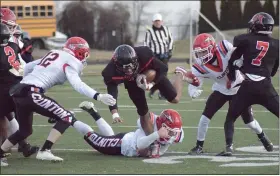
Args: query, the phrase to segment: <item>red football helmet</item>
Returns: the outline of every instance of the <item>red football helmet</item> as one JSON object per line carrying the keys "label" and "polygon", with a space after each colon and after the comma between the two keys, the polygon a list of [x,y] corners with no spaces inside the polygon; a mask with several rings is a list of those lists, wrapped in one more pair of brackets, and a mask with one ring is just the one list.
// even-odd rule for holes
{"label": "red football helmet", "polygon": [[212,35],[206,33],[202,33],[202,34],[197,35],[194,41],[193,46],[193,50],[194,56],[196,61],[199,65],[208,63],[213,57],[215,53],[216,49],[216,45],[215,40]]}
{"label": "red football helmet", "polygon": [[156,120],[156,124],[158,129],[162,128],[160,127],[165,127],[168,129],[169,133],[169,138],[162,139],[160,140],[168,141],[172,137],[176,137],[181,131],[182,126],[182,122],[180,114],[176,111],[172,109],[167,109],[163,111],[162,111],[158,118]]}
{"label": "red football helmet", "polygon": [[12,34],[17,25],[16,22],[16,16],[13,11],[8,8],[1,8],[1,23],[2,23],[8,26],[11,32]]}
{"label": "red football helmet", "polygon": [[69,53],[74,56],[84,64],[86,64],[86,60],[89,56],[90,54],[90,49],[88,44],[87,41],[80,37],[70,37],[66,42],[64,48],[63,46],[63,50]]}

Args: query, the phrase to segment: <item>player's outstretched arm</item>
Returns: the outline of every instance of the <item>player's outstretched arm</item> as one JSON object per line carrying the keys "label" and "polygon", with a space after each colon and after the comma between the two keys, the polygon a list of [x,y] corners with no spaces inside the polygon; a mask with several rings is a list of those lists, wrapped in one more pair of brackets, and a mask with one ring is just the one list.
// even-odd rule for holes
{"label": "player's outstretched arm", "polygon": [[81,80],[78,74],[72,67],[68,66],[65,69],[65,73],[68,80],[74,89],[81,94],[94,99],[103,103],[111,106],[116,104],[116,100],[114,99],[112,95],[106,94],[101,94],[99,93],[95,90],[91,88]]}
{"label": "player's outstretched arm", "polygon": [[146,136],[144,132],[138,129],[136,133],[143,133],[144,135],[139,134],[137,140],[137,147],[139,150],[144,149],[148,147],[158,139],[163,138],[167,138],[168,136],[168,131],[165,127],[161,127],[158,131],[156,131],[151,134],[147,136]]}

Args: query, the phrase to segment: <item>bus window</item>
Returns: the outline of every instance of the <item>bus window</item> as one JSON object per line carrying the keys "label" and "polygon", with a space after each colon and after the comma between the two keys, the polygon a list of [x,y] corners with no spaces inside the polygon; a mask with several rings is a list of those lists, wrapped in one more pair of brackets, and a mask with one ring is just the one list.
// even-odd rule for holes
{"label": "bus window", "polygon": [[40,6],[40,16],[44,16],[42,17],[46,16],[45,7],[46,6]]}
{"label": "bus window", "polygon": [[13,11],[14,13],[15,11],[15,6],[10,6],[9,9]]}
{"label": "bus window", "polygon": [[23,16],[23,7],[21,6],[17,6],[17,16],[18,18],[22,18]]}
{"label": "bus window", "polygon": [[53,15],[53,6],[47,6],[48,10],[48,17],[52,17]]}
{"label": "bus window", "polygon": [[32,9],[33,17],[38,17],[38,6],[32,6]]}
{"label": "bus window", "polygon": [[25,15],[26,17],[30,17],[31,16],[31,12],[29,11],[31,11],[31,7],[29,6],[25,6]]}

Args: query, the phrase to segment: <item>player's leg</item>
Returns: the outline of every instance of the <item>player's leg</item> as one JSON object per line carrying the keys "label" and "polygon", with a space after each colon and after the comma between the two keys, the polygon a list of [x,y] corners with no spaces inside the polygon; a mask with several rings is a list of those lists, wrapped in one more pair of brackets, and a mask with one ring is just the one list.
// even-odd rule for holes
{"label": "player's leg", "polygon": [[[31,146],[27,141],[26,139],[22,140],[23,141],[18,142],[18,152],[22,152],[22,153],[24,157],[28,157],[35,153],[39,150],[39,147],[35,146]],[[8,136],[12,135],[13,134],[17,131],[19,130],[19,126],[16,116],[16,112],[14,117],[13,113],[8,113],[6,116],[9,122],[9,127]]]}
{"label": "player's leg", "polygon": [[145,95],[145,91],[138,87],[136,83],[137,82],[125,82],[125,87],[127,90],[130,98],[133,102],[137,109],[137,113],[139,114],[140,118],[141,125],[147,136],[148,135],[152,133],[153,133],[154,129],[153,125],[150,119],[150,115],[146,99]]}
{"label": "player's leg", "polygon": [[273,151],[273,145],[269,139],[263,131],[263,130],[259,124],[257,120],[254,119],[253,114],[252,107],[250,106],[242,112],[241,116],[245,124],[252,130],[256,133],[259,139],[260,140],[267,151]]}
{"label": "player's leg", "polygon": [[84,137],[85,141],[95,149],[101,153],[108,155],[122,155],[121,145],[121,141],[124,136],[127,133],[121,133],[111,136],[104,136],[94,132],[88,132]]}
{"label": "player's leg", "polygon": [[277,92],[270,81],[266,80],[266,82],[264,82],[264,86],[262,86],[263,91],[262,89],[264,95],[261,97],[261,101],[260,104],[264,106],[266,108],[277,117],[279,118],[279,96]]}
{"label": "player's leg", "polygon": [[90,114],[92,116],[96,123],[98,127],[101,134],[101,135],[106,136],[110,136],[114,135],[114,132],[112,128],[100,115],[92,102],[85,101],[81,103],[80,103],[79,107]]}
{"label": "player's leg", "polygon": [[219,93],[221,92],[215,91],[209,96],[209,97],[207,100],[206,105],[203,112],[198,125],[197,136],[197,140],[196,145],[195,147],[191,149],[190,154],[199,154],[203,153],[202,149],[208,128],[208,126],[212,118],[215,114],[230,98],[230,96]]}
{"label": "player's leg", "polygon": [[[24,100],[26,99],[21,98],[18,100],[19,99],[15,99],[16,107],[16,112],[19,117],[18,120],[19,128],[15,133],[8,137],[8,139],[2,144],[0,152],[1,153],[9,151],[13,146],[21,141],[22,141],[32,134],[32,126],[33,116],[32,112],[29,108],[20,106],[18,106],[19,102],[21,104],[28,104],[28,102]],[[26,144],[26,148],[29,149],[30,149],[30,145],[29,148]]]}
{"label": "player's leg", "polygon": [[241,86],[236,95],[233,96],[232,99],[229,104],[229,108],[228,111],[224,125],[224,129],[226,144],[226,150],[218,154],[220,156],[231,156],[233,151],[233,142],[234,128],[234,124],[236,120],[247,108],[253,104],[254,97],[250,94],[248,86],[244,85],[246,86],[243,85],[244,81]]}
{"label": "player's leg", "polygon": [[167,77],[164,77],[155,85],[159,90],[162,96],[167,99],[170,103],[178,103],[182,95],[183,82],[182,79],[183,76],[182,75],[177,73],[178,74],[175,74],[173,81],[173,83],[170,82]]}

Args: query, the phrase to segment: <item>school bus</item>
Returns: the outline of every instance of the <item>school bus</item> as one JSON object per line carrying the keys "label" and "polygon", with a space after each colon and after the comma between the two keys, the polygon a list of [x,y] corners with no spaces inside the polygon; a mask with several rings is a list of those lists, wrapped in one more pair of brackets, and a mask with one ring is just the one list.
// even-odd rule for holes
{"label": "school bus", "polygon": [[40,48],[44,48],[44,40],[49,37],[53,37],[55,35],[56,29],[55,5],[54,1],[25,1],[21,0],[17,1],[3,1],[1,0],[1,7],[5,7],[10,9],[14,12],[17,17],[17,21],[16,21],[21,27],[23,31],[27,32],[30,36],[33,42],[33,45],[35,45]]}

